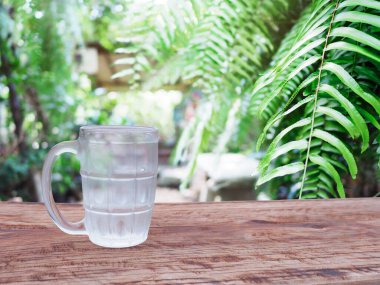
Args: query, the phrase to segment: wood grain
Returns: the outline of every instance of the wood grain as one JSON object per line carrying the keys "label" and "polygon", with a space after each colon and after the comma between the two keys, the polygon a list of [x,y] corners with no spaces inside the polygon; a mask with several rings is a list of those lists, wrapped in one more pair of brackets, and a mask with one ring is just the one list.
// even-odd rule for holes
{"label": "wood grain", "polygon": [[[43,205],[28,203],[20,204],[0,203],[0,283],[27,283],[84,284],[209,284],[213,283],[238,284],[380,284],[380,199],[369,199],[302,201],[237,202],[186,204],[156,204],[149,239],[140,246],[123,249],[109,249],[96,246],[90,243],[86,236],[72,236],[62,233],[51,221]],[[64,205],[60,206],[72,221],[80,219],[83,211],[80,205]]]}

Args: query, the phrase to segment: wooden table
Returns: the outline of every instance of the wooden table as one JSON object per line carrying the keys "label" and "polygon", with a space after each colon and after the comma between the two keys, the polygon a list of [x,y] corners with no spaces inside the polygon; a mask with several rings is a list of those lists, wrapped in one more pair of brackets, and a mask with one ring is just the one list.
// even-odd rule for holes
{"label": "wooden table", "polygon": [[[228,284],[254,283],[263,284],[380,284],[380,199],[367,199],[303,201],[237,202],[190,204],[158,204],[155,208],[149,239],[143,244],[134,248],[116,249],[101,248],[90,243],[86,236],[72,236],[64,234],[51,221],[43,205],[30,203],[0,203],[0,283],[31,283],[40,284],[44,281],[49,283],[82,284],[129,284],[176,284],[180,283],[197,284],[219,283]],[[67,216],[74,220],[82,217],[81,205],[60,206]]]}

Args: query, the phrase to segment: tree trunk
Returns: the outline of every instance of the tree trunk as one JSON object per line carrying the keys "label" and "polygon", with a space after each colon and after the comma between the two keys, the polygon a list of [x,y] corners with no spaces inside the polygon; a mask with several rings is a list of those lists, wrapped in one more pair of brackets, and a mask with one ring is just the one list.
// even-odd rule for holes
{"label": "tree trunk", "polygon": [[9,104],[12,116],[13,121],[15,125],[15,134],[18,144],[18,148],[21,154],[25,153],[26,147],[24,137],[24,133],[22,128],[23,120],[23,114],[19,96],[17,92],[15,84],[12,81],[12,74],[10,65],[8,60],[5,54],[2,50],[1,57],[1,70],[7,79],[7,86],[9,90]]}
{"label": "tree trunk", "polygon": [[[0,70],[1,72],[6,79],[7,86],[9,90],[9,104],[12,116],[12,119],[15,125],[15,129],[14,133],[17,140],[17,146],[19,151],[21,155],[24,155],[26,150],[25,138],[24,133],[22,128],[23,122],[23,112],[19,96],[15,85],[13,81],[14,79],[12,74],[12,70],[14,67],[8,57],[11,53],[15,58],[15,46],[8,42],[11,40],[11,32],[13,31],[8,31],[7,37],[3,38],[0,37],[0,65],[1,63]],[[11,19],[13,18],[13,8],[8,9],[8,13]],[[5,9],[1,4],[0,5],[0,9]]]}
{"label": "tree trunk", "polygon": [[48,133],[49,129],[49,123],[45,113],[44,113],[39,99],[36,91],[34,87],[28,86],[26,89],[26,93],[28,100],[30,104],[34,109],[36,113],[37,120],[42,123],[43,138],[45,138]]}

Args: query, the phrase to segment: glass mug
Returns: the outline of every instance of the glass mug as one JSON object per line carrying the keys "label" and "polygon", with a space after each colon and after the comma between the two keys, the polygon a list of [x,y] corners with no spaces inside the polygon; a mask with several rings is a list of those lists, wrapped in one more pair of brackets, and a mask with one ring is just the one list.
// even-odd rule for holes
{"label": "glass mug", "polygon": [[[90,240],[99,246],[120,248],[133,246],[144,242],[147,238],[150,225],[155,196],[158,161],[158,132],[156,128],[150,127],[114,126],[85,126],[80,128],[79,140],[62,142],[52,148],[45,159],[42,176],[42,189],[44,202],[51,217],[57,226],[64,232],[70,234],[81,234],[88,235]],[[65,220],[59,211],[53,199],[51,188],[51,175],[53,163],[59,155],[66,152],[76,154],[80,160],[81,168],[80,172],[82,179],[83,205],[85,210],[85,215],[82,221],[74,223]]]}

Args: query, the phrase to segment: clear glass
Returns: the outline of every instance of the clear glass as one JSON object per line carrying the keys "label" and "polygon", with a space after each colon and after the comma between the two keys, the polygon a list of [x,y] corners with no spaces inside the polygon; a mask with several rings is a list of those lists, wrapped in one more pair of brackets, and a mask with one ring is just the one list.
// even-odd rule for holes
{"label": "clear glass", "polygon": [[[53,220],[64,232],[72,234],[88,234],[90,240],[95,244],[106,247],[129,247],[142,243],[147,239],[154,203],[158,162],[158,130],[151,127],[101,126],[86,126],[81,128],[78,141],[60,143],[50,151],[45,161],[43,172],[43,188],[45,204]],[[81,170],[83,197],[83,205],[86,213],[83,221],[76,223],[70,223],[63,218],[56,207],[51,194],[51,167],[56,157],[63,152],[71,152],[77,154],[81,164]]]}

